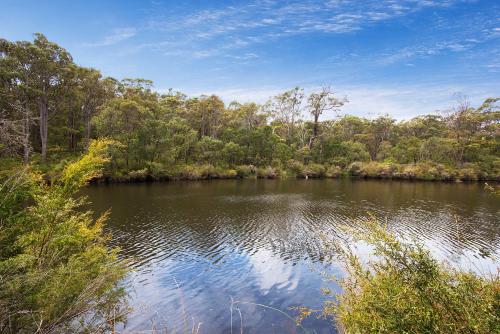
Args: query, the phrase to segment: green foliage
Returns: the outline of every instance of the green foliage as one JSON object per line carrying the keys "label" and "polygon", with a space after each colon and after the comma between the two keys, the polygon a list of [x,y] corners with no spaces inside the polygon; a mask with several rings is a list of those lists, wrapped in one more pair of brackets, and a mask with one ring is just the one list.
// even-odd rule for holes
{"label": "green foliage", "polygon": [[416,137],[406,137],[401,139],[394,148],[392,154],[396,161],[400,163],[415,163],[420,160],[421,145],[421,141]]}
{"label": "green foliage", "polygon": [[[340,280],[342,292],[336,296],[336,300],[327,302],[322,312],[326,315],[333,315],[345,333],[498,333],[500,329],[500,279],[498,274],[486,277],[452,268],[433,259],[427,250],[420,243],[403,241],[376,223],[368,223],[360,229],[350,229],[346,231],[355,239],[342,244],[337,244],[335,248],[347,270],[347,277]],[[354,253],[352,245],[360,240],[372,246],[375,259],[367,263],[362,261]]]}
{"label": "green foliage", "polygon": [[222,150],[225,144],[221,141],[211,137],[205,136],[200,139],[196,145],[197,154],[199,162],[204,163],[206,162],[211,163],[216,163],[214,162],[219,161],[222,154]]}
{"label": "green foliage", "polygon": [[109,141],[97,141],[90,144],[88,153],[79,160],[66,166],[60,178],[51,185],[47,185],[37,175],[25,170],[3,181],[0,187],[0,238],[2,245],[0,249],[0,330],[7,333],[39,333],[103,331],[114,326],[115,322],[122,321],[126,310],[125,293],[118,283],[125,275],[124,266],[118,260],[116,251],[106,247],[107,238],[101,230],[106,214],[93,220],[92,213],[81,209],[86,201],[75,195],[81,186],[97,175],[107,159],[105,154]]}
{"label": "green foliage", "polygon": [[255,167],[251,165],[249,166],[246,165],[236,166],[236,170],[238,177],[243,178],[245,178],[253,176],[256,174],[256,169]]}
{"label": "green foliage", "polygon": [[293,155],[293,151],[291,147],[282,142],[278,142],[274,150],[274,157],[282,163],[284,163],[290,159],[291,159]]}
{"label": "green foliage", "polygon": [[361,162],[370,160],[370,157],[365,145],[359,142],[349,141],[327,140],[325,143],[323,154],[323,160],[327,161],[333,164],[338,166],[345,167],[352,163],[357,161]]}
{"label": "green foliage", "polygon": [[300,176],[304,177],[313,178],[320,178],[325,177],[326,173],[326,167],[322,165],[318,164],[309,164],[304,167],[304,168]]}
{"label": "green foliage", "polygon": [[367,177],[376,178],[374,177],[387,178],[392,177],[394,172],[396,171],[396,165],[391,163],[386,163],[368,162],[370,163],[361,164],[357,175],[363,177]]}
{"label": "green foliage", "polygon": [[65,193],[72,194],[84,185],[89,181],[101,175],[103,167],[109,160],[107,155],[108,149],[114,142],[110,140],[103,139],[93,141],[90,143],[87,154],[83,155],[78,161],[70,164],[65,167],[59,180]]}
{"label": "green foliage", "polygon": [[[198,169],[207,164],[228,171],[244,164],[263,169],[271,166],[278,171],[288,171],[300,177],[327,176],[322,170],[336,165],[343,170],[329,175],[347,174],[365,177],[385,177],[434,180],[500,180],[499,98],[490,98],[475,109],[463,100],[445,116],[427,115],[399,122],[386,115],[371,120],[348,115],[332,120],[319,120],[328,113],[330,118],[348,101],[336,97],[328,86],[306,96],[303,89],[296,87],[270,98],[264,105],[233,102],[226,106],[218,95],[189,97],[170,89],[165,95],[155,92],[151,81],[143,79],[127,79],[120,81],[110,78],[103,78],[99,71],[77,66],[65,49],[37,34],[32,42],[12,42],[0,40],[0,151],[1,166],[11,167],[10,158],[28,164],[31,160],[51,176],[59,173],[64,166],[62,160],[74,157],[87,148],[92,138],[109,138],[115,142],[110,152],[110,162],[104,172],[105,180],[151,180],[183,177],[180,172],[186,165]],[[291,159],[304,165],[286,166]],[[311,115],[311,121],[300,119],[302,115]]]}
{"label": "green foliage", "polygon": [[279,177],[279,171],[278,171],[272,167],[269,166],[265,168],[258,168],[257,171],[257,177],[259,178],[270,179],[274,179],[278,177]]}
{"label": "green foliage", "polygon": [[342,169],[338,166],[329,166],[326,171],[325,176],[329,178],[336,178],[341,176],[343,172]]}
{"label": "green foliage", "polygon": [[224,147],[222,150],[222,154],[223,158],[227,164],[233,166],[237,164],[242,162],[244,156],[244,152],[240,145],[233,142],[229,142],[224,145]]}

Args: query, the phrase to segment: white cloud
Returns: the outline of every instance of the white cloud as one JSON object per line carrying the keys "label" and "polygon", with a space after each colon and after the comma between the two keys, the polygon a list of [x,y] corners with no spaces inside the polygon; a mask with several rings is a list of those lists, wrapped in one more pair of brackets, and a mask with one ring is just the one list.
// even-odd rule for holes
{"label": "white cloud", "polygon": [[260,249],[248,256],[248,261],[252,266],[256,279],[263,294],[267,294],[271,288],[285,288],[288,290],[295,290],[297,287],[300,280],[301,274],[300,270],[295,266],[291,266],[282,262],[284,261],[273,254],[275,253],[269,250]]}
{"label": "white cloud", "polygon": [[132,27],[128,27],[124,28],[118,28],[113,30],[112,33],[107,36],[105,36],[103,40],[99,42],[93,43],[86,43],[85,46],[93,46],[91,47],[106,46],[113,45],[130,38],[135,36],[137,32],[136,28]]}
{"label": "white cloud", "polygon": [[[368,0],[364,1],[346,0],[339,1],[301,0],[280,1],[276,0],[256,0],[248,3],[196,11],[185,15],[158,12],[155,16],[151,16],[141,29],[141,33],[148,32],[172,39],[168,43],[162,42],[144,44],[140,46],[131,46],[130,49],[138,50],[146,48],[168,55],[173,55],[171,49],[175,47],[177,55],[189,58],[198,59],[228,55],[232,49],[249,49],[257,43],[268,43],[290,36],[315,33],[330,34],[345,34],[365,29],[380,22],[410,15],[427,8],[447,7],[469,0],[446,0],[442,1],[420,0]],[[434,41],[420,42],[419,46],[409,46],[386,54],[381,62],[387,64],[414,57],[422,57],[434,55],[447,51],[454,52],[468,51],[475,44],[473,37],[464,33],[463,36],[456,36],[449,41]],[[483,29],[482,34],[493,37],[498,34],[497,22],[492,27],[481,22],[481,18],[474,18],[474,22],[468,25],[453,29],[457,31],[473,29],[475,33]],[[98,46],[114,44],[133,35],[136,32],[125,29],[119,29],[99,43],[93,44]],[[457,23],[448,19],[437,23],[443,29]],[[443,18],[437,17],[437,21]]]}
{"label": "white cloud", "polygon": [[461,52],[469,50],[475,47],[477,44],[487,40],[487,39],[478,40],[476,39],[469,39],[464,41],[456,40],[442,41],[403,48],[381,56],[378,62],[382,65],[387,65],[402,61],[406,61],[409,59],[420,58],[424,58],[437,55],[446,52]]}
{"label": "white cloud", "polygon": [[231,37],[235,35],[259,35],[258,39],[240,39],[240,46],[244,47],[252,43],[267,41],[291,35],[317,32],[335,34],[347,33],[357,31],[377,22],[413,13],[424,8],[435,7],[445,7],[462,1],[460,0],[437,1],[411,0],[402,0],[397,3],[391,0],[375,1],[376,0],[360,1],[347,0],[343,1],[321,1],[315,0],[297,1],[260,0],[243,5],[226,7],[221,9],[211,10],[204,10],[182,17],[159,16],[150,20],[147,25],[148,29],[173,33],[182,33],[187,44],[197,40],[207,40],[217,38],[218,43],[223,35],[228,38],[231,44],[237,40]]}
{"label": "white cloud", "polygon": [[217,54],[218,53],[214,50],[199,50],[201,51],[196,51],[192,52],[192,56],[195,58],[205,58],[210,57]]}

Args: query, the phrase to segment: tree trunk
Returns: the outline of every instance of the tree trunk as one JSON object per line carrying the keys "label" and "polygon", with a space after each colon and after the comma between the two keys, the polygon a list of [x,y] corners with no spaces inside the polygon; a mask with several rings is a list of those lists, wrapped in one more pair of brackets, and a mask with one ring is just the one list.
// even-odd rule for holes
{"label": "tree trunk", "polygon": [[40,130],[41,148],[41,162],[44,163],[46,162],[47,154],[48,130],[48,102],[46,96],[41,96],[38,100],[38,105],[40,117],[39,126]]}
{"label": "tree trunk", "polygon": [[82,109],[84,117],[85,127],[85,138],[87,147],[90,141],[91,131],[91,114],[89,109],[86,105],[82,105]]}
{"label": "tree trunk", "polygon": [[314,114],[314,118],[313,131],[312,136],[309,142],[309,149],[312,149],[313,146],[315,141],[318,136],[319,131],[318,130],[319,126],[318,121],[319,123],[319,114]]}
{"label": "tree trunk", "polygon": [[30,122],[29,113],[26,109],[24,110],[25,116],[23,122],[23,160],[24,164],[29,164],[30,145],[29,141],[30,137]]}
{"label": "tree trunk", "polygon": [[313,134],[313,138],[316,138],[318,135],[318,127],[319,115],[314,115],[314,119]]}

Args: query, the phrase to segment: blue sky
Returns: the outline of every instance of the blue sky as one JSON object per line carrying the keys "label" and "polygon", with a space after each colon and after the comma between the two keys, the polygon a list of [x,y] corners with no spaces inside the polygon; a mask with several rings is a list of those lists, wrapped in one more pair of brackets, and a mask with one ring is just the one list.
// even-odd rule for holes
{"label": "blue sky", "polygon": [[350,101],[343,112],[369,117],[387,113],[399,119],[444,109],[452,105],[458,93],[466,94],[475,105],[487,96],[500,96],[500,1],[439,0],[342,0],[320,1],[312,0],[200,1],[171,1],[163,0],[141,1],[42,1],[0,0],[0,37],[12,40],[31,39],[33,32],[40,32],[69,50],[78,64],[99,69],[106,75],[118,78],[141,77],[153,80],[158,91],[174,88],[188,94],[217,93],[227,101],[231,100],[264,102],[268,96],[298,85],[309,91],[323,85],[331,85],[339,95],[346,95]]}

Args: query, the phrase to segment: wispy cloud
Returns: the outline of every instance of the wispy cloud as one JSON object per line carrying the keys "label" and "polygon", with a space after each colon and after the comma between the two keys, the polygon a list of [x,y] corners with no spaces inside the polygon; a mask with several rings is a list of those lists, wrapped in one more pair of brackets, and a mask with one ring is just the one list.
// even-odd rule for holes
{"label": "wispy cloud", "polygon": [[414,58],[422,58],[434,56],[448,51],[455,52],[460,52],[468,50],[474,47],[479,41],[473,40],[467,41],[445,41],[435,42],[427,45],[425,44],[416,46],[406,47],[384,55],[380,58],[379,63],[383,65],[392,64],[401,61],[407,61]]}
{"label": "wispy cloud", "polygon": [[148,28],[166,31],[184,30],[193,37],[206,38],[238,32],[258,32],[261,37],[272,37],[312,32],[335,33],[346,33],[356,31],[376,22],[387,20],[431,7],[447,7],[464,0],[433,1],[427,0],[403,0],[396,2],[392,0],[376,0],[358,1],[348,0],[340,1],[336,0],[326,1],[311,0],[297,1],[260,0],[248,4],[213,10],[203,10],[174,20],[170,17],[157,17],[148,21]]}
{"label": "wispy cloud", "polygon": [[[256,44],[267,43],[290,36],[315,33],[335,35],[353,33],[367,28],[381,22],[404,17],[429,8],[445,8],[474,0],[368,0],[364,1],[348,0],[292,0],[288,1],[272,0],[259,0],[210,10],[206,9],[183,15],[159,14],[149,19],[143,29],[171,36],[182,36],[176,47],[184,50],[176,54],[199,59],[229,53],[228,50],[247,49]],[[465,51],[475,44],[471,42],[462,42],[459,37],[456,41],[435,41],[433,46],[429,43],[416,47],[407,47],[384,56],[386,64],[414,57],[429,56],[445,51],[458,52]],[[497,26],[488,28],[483,32],[492,36],[499,34]],[[154,49],[163,48],[161,43],[150,47]],[[454,22],[441,22],[443,26]],[[476,21],[473,26],[479,27]],[[172,55],[171,51],[165,54]]]}
{"label": "wispy cloud", "polygon": [[92,47],[107,46],[116,44],[135,36],[137,32],[137,29],[133,27],[127,27],[123,28],[117,28],[113,30],[110,34],[104,37],[101,41],[93,43],[86,43],[83,45]]}
{"label": "wispy cloud", "polygon": [[[471,0],[256,0],[233,3],[229,6],[206,5],[209,9],[182,5],[174,10],[168,6],[158,5],[143,18],[143,24],[134,28],[119,28],[92,46],[105,46],[119,43],[136,35],[140,35],[142,43],[127,43],[120,51],[124,55],[136,52],[160,55],[168,59],[169,70],[174,74],[177,67],[186,66],[186,71],[181,74],[181,90],[193,95],[218,94],[227,102],[234,100],[242,102],[255,101],[263,103],[270,97],[290,87],[281,86],[287,82],[300,85],[308,91],[315,89],[319,83],[338,82],[338,93],[349,97],[351,102],[345,106],[343,112],[372,118],[386,113],[400,120],[450,107],[454,101],[454,93],[465,92],[475,104],[499,91],[500,85],[490,79],[486,85],[487,74],[500,72],[498,61],[500,52],[495,44],[500,36],[500,21],[482,8],[465,12]],[[297,51],[301,40],[322,40],[319,52]],[[453,69],[441,72],[432,61],[439,59],[462,60],[450,65]],[[303,72],[295,62],[294,67],[286,66],[290,60],[280,58],[295,57],[305,61]],[[188,67],[195,63],[200,73],[190,73]],[[356,42],[346,46],[335,42],[347,39]],[[406,84],[399,79],[397,70],[405,75]],[[397,26],[402,32],[387,31]],[[467,73],[456,73],[463,69],[469,69]],[[391,82],[398,82],[398,86],[390,86]],[[367,35],[375,41],[367,41]],[[464,85],[453,85],[457,81]]]}

